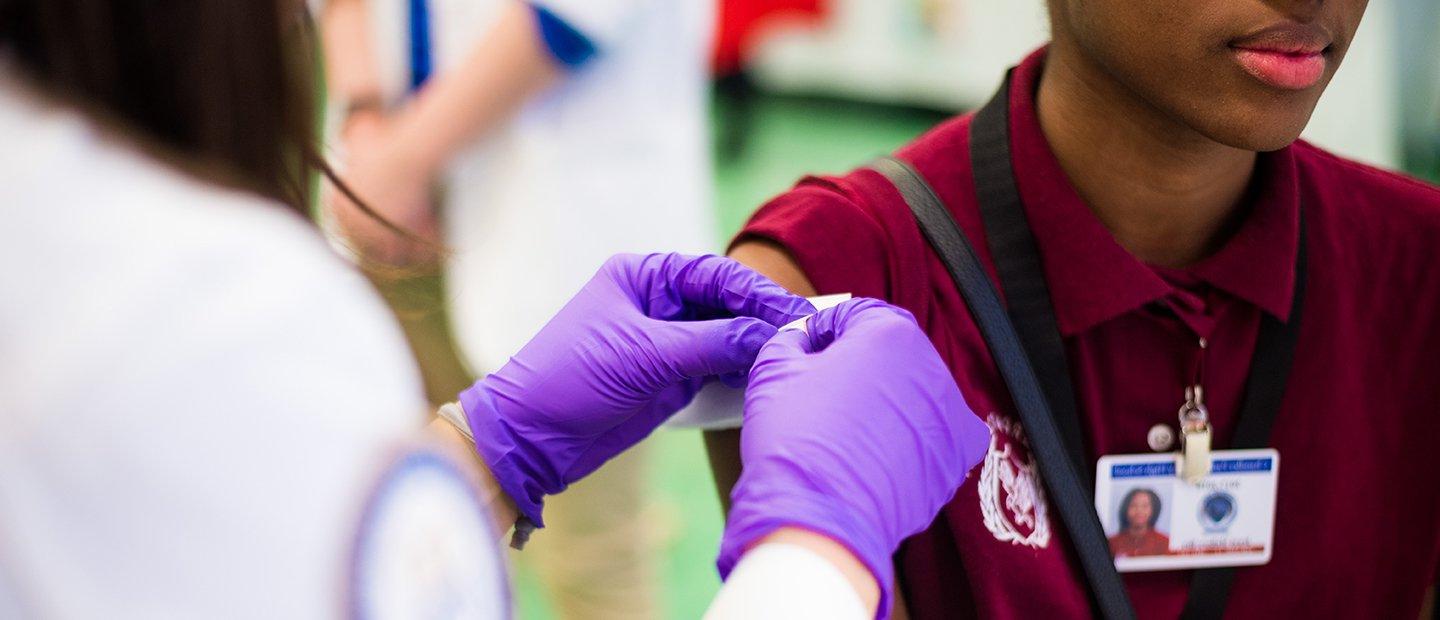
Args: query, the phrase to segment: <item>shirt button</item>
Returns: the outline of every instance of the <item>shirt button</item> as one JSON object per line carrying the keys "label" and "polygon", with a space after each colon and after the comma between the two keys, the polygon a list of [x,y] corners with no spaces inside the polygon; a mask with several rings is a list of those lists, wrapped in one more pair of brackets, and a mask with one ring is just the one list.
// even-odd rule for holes
{"label": "shirt button", "polygon": [[1171,427],[1163,423],[1157,424],[1150,428],[1147,435],[1147,441],[1150,448],[1156,452],[1165,452],[1171,450],[1175,442],[1175,434]]}

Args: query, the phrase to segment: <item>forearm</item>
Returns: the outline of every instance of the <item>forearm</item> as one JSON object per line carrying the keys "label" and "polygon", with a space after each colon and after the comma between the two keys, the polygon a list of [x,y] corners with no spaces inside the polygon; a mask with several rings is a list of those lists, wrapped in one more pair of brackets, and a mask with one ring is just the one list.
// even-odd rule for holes
{"label": "forearm", "polygon": [[497,532],[506,532],[516,523],[518,512],[512,499],[503,492],[487,465],[476,452],[473,443],[448,421],[437,418],[431,422],[427,428],[427,432],[475,482],[480,499],[485,508],[494,520]]}
{"label": "forearm", "polygon": [[706,613],[706,619],[819,617],[836,618],[874,618],[879,598],[879,590],[874,578],[861,562],[842,545],[825,536],[797,528],[781,528],[758,541],[737,564]]}
{"label": "forearm", "polygon": [[414,100],[399,112],[395,120],[400,146],[416,164],[428,170],[438,170],[469,143],[505,121],[529,99],[559,79],[562,73],[542,41],[533,10],[525,3],[517,0],[505,3],[495,21],[465,57],[453,67],[432,77]]}
{"label": "forearm", "polygon": [[381,86],[372,45],[371,16],[368,0],[329,0],[323,10],[321,21],[327,86],[330,98],[348,106],[352,103],[378,99],[381,95]]}
{"label": "forearm", "polygon": [[739,451],[740,431],[737,429],[704,431],[703,437],[709,463],[723,513],[727,515],[730,507],[730,493],[738,479],[742,468]]}

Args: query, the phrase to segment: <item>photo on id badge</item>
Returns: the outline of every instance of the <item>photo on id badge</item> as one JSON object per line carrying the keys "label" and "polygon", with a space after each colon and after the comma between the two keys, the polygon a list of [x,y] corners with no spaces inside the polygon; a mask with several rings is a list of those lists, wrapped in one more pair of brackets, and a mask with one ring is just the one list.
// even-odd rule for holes
{"label": "photo on id badge", "polygon": [[1278,454],[1273,450],[1213,451],[1210,474],[1192,484],[1177,476],[1179,460],[1175,453],[1102,456],[1097,466],[1095,506],[1118,571],[1125,572],[1265,564],[1271,557]]}

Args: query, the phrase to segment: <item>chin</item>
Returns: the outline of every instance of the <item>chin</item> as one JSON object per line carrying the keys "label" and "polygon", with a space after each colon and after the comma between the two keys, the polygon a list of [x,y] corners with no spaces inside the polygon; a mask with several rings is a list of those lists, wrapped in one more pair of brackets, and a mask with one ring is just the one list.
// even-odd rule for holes
{"label": "chin", "polygon": [[1283,149],[1299,139],[1303,125],[1299,129],[1288,131],[1281,131],[1258,129],[1247,132],[1243,131],[1230,135],[1216,135],[1211,137],[1219,143],[1239,149],[1257,152],[1267,152]]}
{"label": "chin", "polygon": [[1233,148],[1259,152],[1279,150],[1289,145],[1298,139],[1308,123],[1315,103],[1307,104],[1240,106],[1227,110],[1219,110],[1203,119],[1192,119],[1191,126],[1210,139]]}

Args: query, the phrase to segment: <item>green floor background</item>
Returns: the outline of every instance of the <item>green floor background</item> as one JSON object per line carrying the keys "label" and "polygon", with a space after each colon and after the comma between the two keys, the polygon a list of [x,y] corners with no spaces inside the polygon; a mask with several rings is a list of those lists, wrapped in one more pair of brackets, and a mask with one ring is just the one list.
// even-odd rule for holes
{"label": "green floor background", "polygon": [[[793,185],[805,173],[841,173],[891,150],[933,125],[939,116],[924,112],[809,99],[764,97],[754,102],[746,147],[738,159],[716,164],[716,207],[722,246],[740,227],[749,214],[769,198]],[[672,532],[663,550],[663,608],[665,618],[699,618],[720,585],[713,563],[723,525],[699,432],[661,430],[649,440],[652,451],[651,481],[657,501],[663,504],[660,513],[673,517]],[[515,561],[518,617],[524,620],[546,620],[557,617],[524,561]],[[728,117],[724,113],[716,113],[717,125]]]}

